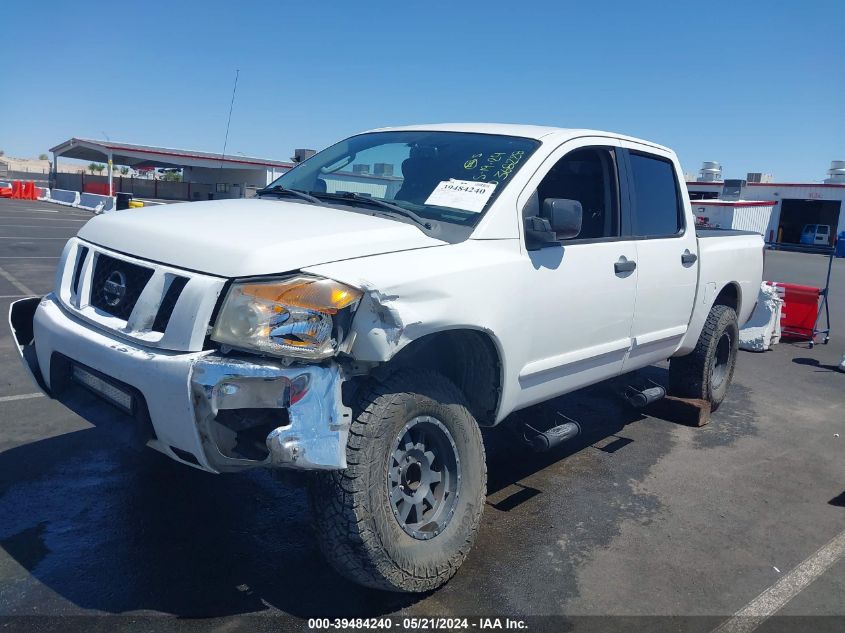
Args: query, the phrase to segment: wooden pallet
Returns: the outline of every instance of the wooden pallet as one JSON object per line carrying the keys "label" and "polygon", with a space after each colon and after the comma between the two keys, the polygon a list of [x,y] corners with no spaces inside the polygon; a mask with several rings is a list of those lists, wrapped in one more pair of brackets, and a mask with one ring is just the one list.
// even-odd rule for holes
{"label": "wooden pallet", "polygon": [[710,402],[699,399],[681,398],[668,395],[645,408],[647,413],[655,417],[689,426],[702,427],[710,421],[711,407]]}

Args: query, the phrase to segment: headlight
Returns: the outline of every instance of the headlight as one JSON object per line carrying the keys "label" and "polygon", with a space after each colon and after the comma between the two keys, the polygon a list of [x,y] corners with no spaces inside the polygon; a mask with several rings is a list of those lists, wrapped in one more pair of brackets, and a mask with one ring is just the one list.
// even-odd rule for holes
{"label": "headlight", "polygon": [[331,356],[345,333],[341,325],[345,327],[362,294],[361,291],[332,280],[314,277],[300,276],[283,280],[235,282],[229,290],[210,337],[216,342],[238,348],[264,352],[269,354],[312,359],[319,359]]}

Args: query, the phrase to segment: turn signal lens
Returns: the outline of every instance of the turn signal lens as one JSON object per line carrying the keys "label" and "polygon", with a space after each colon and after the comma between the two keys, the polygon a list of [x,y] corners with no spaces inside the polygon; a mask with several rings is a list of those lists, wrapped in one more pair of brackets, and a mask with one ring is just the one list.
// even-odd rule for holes
{"label": "turn signal lens", "polygon": [[358,290],[329,279],[305,278],[295,278],[284,282],[266,283],[253,283],[241,285],[241,291],[246,295],[250,295],[273,303],[315,310],[329,314],[335,314],[340,310],[351,305],[359,300],[362,293]]}

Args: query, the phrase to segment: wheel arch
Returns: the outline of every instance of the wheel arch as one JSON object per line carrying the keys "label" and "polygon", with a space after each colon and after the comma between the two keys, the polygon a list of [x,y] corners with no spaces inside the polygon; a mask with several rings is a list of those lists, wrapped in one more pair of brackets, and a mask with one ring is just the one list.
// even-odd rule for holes
{"label": "wheel arch", "polygon": [[738,283],[734,282],[729,282],[719,291],[712,305],[724,305],[733,308],[735,312],[739,315],[742,303],[742,292]]}
{"label": "wheel arch", "polygon": [[503,355],[500,342],[490,331],[469,327],[454,327],[428,333],[407,343],[388,361],[377,368],[375,376],[384,375],[406,368],[427,369],[439,372],[451,380],[467,399],[472,414],[481,426],[492,426],[495,422],[501,399],[504,377]]}
{"label": "wheel arch", "polygon": [[730,307],[736,312],[738,317],[741,313],[742,303],[742,292],[740,284],[734,281],[728,281],[723,284],[717,293],[716,291],[717,283],[711,282],[698,291],[703,293],[703,298],[696,298],[696,303],[687,332],[679,347],[673,356],[684,356],[692,352],[700,336],[708,315],[715,305],[724,305]]}

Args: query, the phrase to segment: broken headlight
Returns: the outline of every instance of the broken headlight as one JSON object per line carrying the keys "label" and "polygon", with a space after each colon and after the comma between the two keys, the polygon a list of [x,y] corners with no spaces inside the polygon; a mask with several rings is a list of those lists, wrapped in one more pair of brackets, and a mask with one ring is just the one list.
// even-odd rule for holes
{"label": "broken headlight", "polygon": [[349,322],[349,317],[361,298],[361,291],[338,282],[318,277],[299,276],[292,278],[268,281],[243,281],[234,283],[229,290],[214,326],[211,337],[216,342],[236,348],[276,355],[310,359],[321,359],[332,355],[345,334],[340,326]]}

